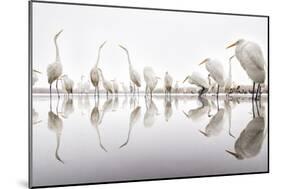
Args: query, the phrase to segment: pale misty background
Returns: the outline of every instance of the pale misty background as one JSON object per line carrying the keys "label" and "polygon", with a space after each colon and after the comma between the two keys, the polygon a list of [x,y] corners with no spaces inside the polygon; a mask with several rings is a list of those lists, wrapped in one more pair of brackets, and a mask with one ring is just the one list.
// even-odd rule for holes
{"label": "pale misty background", "polygon": [[[102,50],[99,68],[103,70],[104,76],[109,80],[116,78],[119,81],[125,82],[129,85],[129,77],[127,57],[124,51],[117,44],[122,44],[129,50],[133,66],[142,75],[142,89],[144,89],[143,70],[144,66],[151,66],[159,77],[163,78],[166,70],[173,76],[174,81],[179,80],[181,85],[184,78],[193,71],[197,71],[202,73],[207,79],[207,72],[204,66],[197,66],[201,61],[208,57],[217,58],[223,62],[226,75],[228,75],[228,58],[234,54],[234,48],[226,50],[225,47],[230,44],[241,38],[257,42],[261,46],[265,59],[267,59],[267,19],[260,17],[253,17],[221,15],[175,12],[144,10],[98,7],[46,4],[36,3],[33,7],[33,68],[44,73],[39,76],[39,80],[34,87],[48,87],[46,72],[47,66],[55,60],[55,48],[53,40],[54,35],[60,30],[64,30],[58,40],[62,64],[63,64],[63,72],[73,79],[76,85],[80,80],[81,75],[84,74],[89,80],[89,73],[91,69],[95,64],[97,58],[98,48],[105,40],[107,43]],[[233,81],[237,84],[253,84],[241,67],[238,61],[233,59],[232,69]],[[163,87],[163,79],[157,86],[158,87]],[[187,82],[184,86],[188,86]]]}

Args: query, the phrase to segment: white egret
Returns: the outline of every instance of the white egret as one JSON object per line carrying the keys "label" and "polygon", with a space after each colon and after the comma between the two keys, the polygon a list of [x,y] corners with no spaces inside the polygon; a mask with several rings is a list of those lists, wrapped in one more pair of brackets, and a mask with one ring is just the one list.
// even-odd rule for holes
{"label": "white egret", "polygon": [[210,77],[212,77],[217,84],[217,95],[218,97],[219,89],[220,87],[224,87],[225,83],[225,80],[224,69],[222,64],[219,60],[207,58],[208,59],[203,60],[199,65],[201,65],[205,63],[206,68],[210,75]]}
{"label": "white egret", "polygon": [[235,51],[235,56],[238,60],[243,69],[244,69],[249,77],[253,82],[253,93],[252,98],[254,98],[255,84],[258,83],[258,86],[256,96],[256,100],[260,91],[261,93],[261,88],[260,84],[264,83],[265,81],[265,62],[262,51],[259,45],[253,42],[242,39],[240,39],[226,48],[229,48],[235,46],[236,46]]}
{"label": "white egret", "polygon": [[32,78],[32,85],[33,85],[38,81],[38,77],[37,73],[41,74],[42,73],[38,71],[33,69]]}
{"label": "white egret", "polygon": [[101,69],[99,68],[98,68],[100,75],[101,73],[102,82],[103,86],[106,91],[107,97],[109,92],[110,93],[112,94],[113,92],[113,87],[111,82],[105,79],[104,75],[103,74]]}
{"label": "white egret", "polygon": [[112,82],[113,90],[115,94],[118,94],[119,90],[119,86],[117,81],[115,80],[117,79],[111,80]]}
{"label": "white egret", "polygon": [[74,83],[73,80],[68,77],[68,75],[64,75],[59,78],[63,81],[63,86],[69,97],[69,94],[73,94]]}
{"label": "white egret", "polygon": [[59,96],[58,84],[58,80],[62,73],[63,69],[61,62],[59,51],[59,48],[57,43],[57,39],[62,32],[64,30],[60,30],[54,37],[54,41],[56,49],[56,56],[55,61],[51,64],[48,65],[47,70],[48,82],[50,86],[50,98],[51,96],[52,83],[55,81],[56,81],[56,88],[58,96]]}
{"label": "white egret", "polygon": [[190,76],[187,76],[183,82],[184,83],[187,79],[189,83],[195,85],[202,88],[201,89],[199,92],[199,96],[200,96],[204,93],[208,91],[209,85],[205,79],[204,79],[202,75],[197,72],[193,72]]}
{"label": "white egret", "polygon": [[99,79],[100,81],[99,77],[98,64],[100,60],[100,53],[102,49],[106,42],[107,41],[103,42],[103,44],[101,44],[98,51],[98,55],[95,66],[94,66],[90,72],[90,76],[93,87],[94,85],[95,91],[95,96],[96,94],[99,95]]}
{"label": "white egret", "polygon": [[124,49],[127,55],[129,66],[129,72],[130,78],[134,86],[132,87],[134,88],[133,92],[135,93],[135,88],[136,86],[138,91],[139,91],[139,87],[141,87],[141,79],[140,75],[133,67],[131,63],[130,57],[129,55],[129,51],[124,47],[120,45],[118,46],[123,49],[123,51]]}
{"label": "white egret", "polygon": [[152,97],[152,93],[156,86],[158,82],[159,77],[157,77],[155,73],[151,67],[145,67],[143,70],[144,79],[146,83],[146,87],[145,91],[146,95],[149,91],[150,95],[150,97]]}
{"label": "white egret", "polygon": [[164,78],[164,87],[165,95],[169,95],[169,94],[171,95],[173,80],[173,78],[168,74],[170,73],[166,72]]}
{"label": "white egret", "polygon": [[178,85],[179,81],[176,81],[176,83],[174,87],[174,92],[177,93],[179,92],[179,83]]}

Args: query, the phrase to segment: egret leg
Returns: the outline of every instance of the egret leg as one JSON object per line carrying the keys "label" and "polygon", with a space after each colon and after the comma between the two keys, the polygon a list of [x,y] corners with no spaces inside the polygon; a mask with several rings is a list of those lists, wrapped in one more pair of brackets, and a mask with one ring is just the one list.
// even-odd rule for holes
{"label": "egret leg", "polygon": [[260,83],[258,83],[257,92],[256,93],[255,100],[258,100],[259,98],[258,99],[259,95],[260,87]]}
{"label": "egret leg", "polygon": [[56,89],[59,99],[60,97],[58,87],[58,80],[56,80]]}
{"label": "egret leg", "polygon": [[252,97],[252,102],[254,99],[255,87],[255,82],[253,82]]}

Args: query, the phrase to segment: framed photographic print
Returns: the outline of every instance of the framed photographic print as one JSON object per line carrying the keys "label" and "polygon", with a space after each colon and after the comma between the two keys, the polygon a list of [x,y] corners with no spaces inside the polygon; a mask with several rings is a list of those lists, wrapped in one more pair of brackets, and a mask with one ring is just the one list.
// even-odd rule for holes
{"label": "framed photographic print", "polygon": [[29,1],[29,184],[30,188],[123,182],[156,180],[261,173],[269,172],[269,22],[269,16],[256,15],[148,8],[41,1]]}

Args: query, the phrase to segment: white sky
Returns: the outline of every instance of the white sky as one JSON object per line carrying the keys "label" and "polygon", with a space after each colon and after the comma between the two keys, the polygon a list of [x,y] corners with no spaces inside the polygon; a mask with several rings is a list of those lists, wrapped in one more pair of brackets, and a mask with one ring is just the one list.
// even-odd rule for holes
{"label": "white sky", "polygon": [[[124,51],[117,46],[121,44],[129,49],[133,66],[139,71],[142,77],[142,88],[144,88],[143,69],[146,66],[152,66],[157,75],[163,78],[166,70],[173,76],[174,80],[182,81],[186,75],[194,71],[200,72],[207,77],[207,73],[204,66],[197,66],[206,57],[217,58],[224,63],[225,74],[228,74],[228,58],[234,54],[234,49],[225,50],[225,46],[241,38],[257,42],[261,46],[265,59],[267,56],[267,18],[190,13],[159,11],[128,9],[82,6],[37,3],[33,3],[33,68],[43,72],[35,86],[38,87],[48,87],[46,72],[47,66],[55,60],[55,49],[53,41],[53,37],[59,30],[64,29],[58,40],[63,68],[63,72],[73,79],[77,84],[82,74],[86,75],[89,79],[89,73],[96,61],[98,48],[103,41],[107,41],[101,54],[100,67],[103,71],[106,78],[110,80],[115,78],[119,81],[123,81],[129,83],[129,77],[127,57]],[[241,67],[237,60],[233,60],[232,69],[233,80],[237,83],[244,84],[252,84]],[[163,86],[161,80],[157,87]]]}

